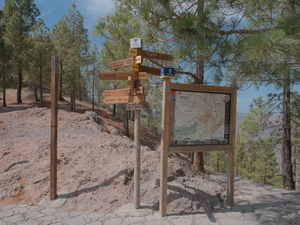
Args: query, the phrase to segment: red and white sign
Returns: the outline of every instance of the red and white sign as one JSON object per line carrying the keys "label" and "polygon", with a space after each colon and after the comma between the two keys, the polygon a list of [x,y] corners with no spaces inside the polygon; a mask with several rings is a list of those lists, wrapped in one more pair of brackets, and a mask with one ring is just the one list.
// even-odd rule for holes
{"label": "red and white sign", "polygon": [[131,39],[130,40],[130,48],[142,48],[143,46],[142,39],[140,38],[133,38]]}

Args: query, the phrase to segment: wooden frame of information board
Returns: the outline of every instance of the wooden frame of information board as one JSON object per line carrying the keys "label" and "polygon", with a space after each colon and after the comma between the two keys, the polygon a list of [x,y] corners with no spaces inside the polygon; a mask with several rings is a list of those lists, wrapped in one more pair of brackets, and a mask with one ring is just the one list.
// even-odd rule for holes
{"label": "wooden frame of information board", "polygon": [[[161,166],[160,177],[160,198],[159,213],[161,217],[167,216],[167,182],[168,160],[168,154],[176,152],[194,152],[217,151],[228,151],[228,162],[227,185],[227,204],[232,207],[234,203],[234,166],[235,144],[236,120],[236,110],[237,88],[216,86],[208,86],[196,84],[186,84],[170,83],[170,77],[163,77],[163,91],[162,114],[162,123],[161,148],[160,162]],[[170,116],[170,108],[172,95],[171,94],[172,90],[204,93],[225,94],[230,94],[230,130],[229,143],[227,144],[185,145],[170,145],[170,125],[171,121]]]}

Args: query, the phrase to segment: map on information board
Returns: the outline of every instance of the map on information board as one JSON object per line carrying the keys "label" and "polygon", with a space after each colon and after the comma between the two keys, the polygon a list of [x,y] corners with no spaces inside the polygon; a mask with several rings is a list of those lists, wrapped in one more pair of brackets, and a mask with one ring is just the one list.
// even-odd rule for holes
{"label": "map on information board", "polygon": [[212,93],[181,91],[172,90],[171,119],[171,145],[192,145],[215,144],[229,144],[230,108],[230,94]]}

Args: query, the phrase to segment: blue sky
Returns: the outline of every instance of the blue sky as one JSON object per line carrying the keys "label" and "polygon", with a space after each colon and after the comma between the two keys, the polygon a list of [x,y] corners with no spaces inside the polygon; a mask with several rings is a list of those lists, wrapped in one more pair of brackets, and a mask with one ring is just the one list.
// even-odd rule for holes
{"label": "blue sky", "polygon": [[[47,27],[52,28],[61,18],[63,14],[67,14],[73,3],[77,5],[78,9],[84,18],[85,20],[85,26],[89,32],[89,37],[93,43],[100,45],[101,42],[99,37],[94,37],[91,35],[93,31],[93,27],[96,23],[99,17],[105,16],[114,10],[114,5],[113,0],[35,0],[35,3],[39,9],[41,13],[40,17],[45,21]],[[272,91],[271,88],[260,87],[259,91],[255,87],[251,87],[244,91],[238,91],[237,111],[240,112],[247,113],[249,110],[249,105],[252,101],[252,99],[261,96],[265,96],[268,92]],[[0,8],[3,8],[4,1],[0,0]]]}

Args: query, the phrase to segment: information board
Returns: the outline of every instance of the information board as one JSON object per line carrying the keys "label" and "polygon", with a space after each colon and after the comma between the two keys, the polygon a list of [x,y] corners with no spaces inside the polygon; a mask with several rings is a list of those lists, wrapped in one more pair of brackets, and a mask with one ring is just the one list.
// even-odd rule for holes
{"label": "information board", "polygon": [[170,125],[171,132],[170,145],[194,145],[217,144],[229,144],[230,126],[230,101],[231,95],[227,93],[213,93],[201,92],[185,91],[171,90],[172,103],[171,106]]}

